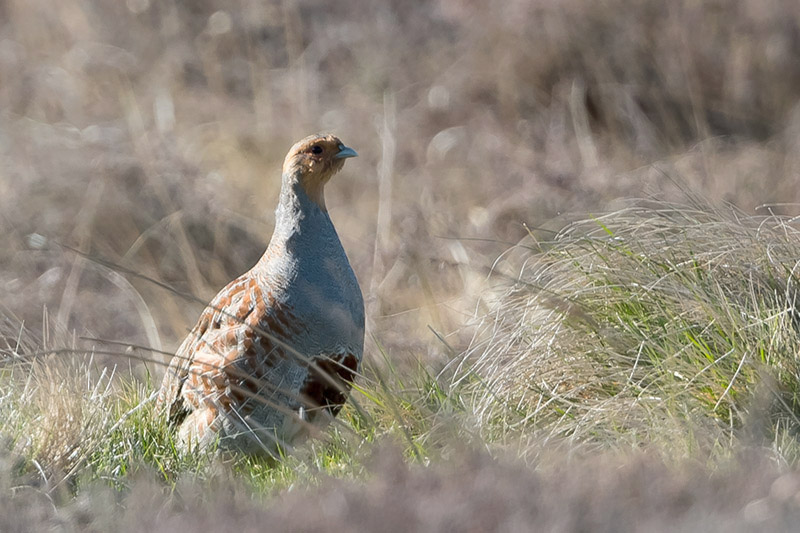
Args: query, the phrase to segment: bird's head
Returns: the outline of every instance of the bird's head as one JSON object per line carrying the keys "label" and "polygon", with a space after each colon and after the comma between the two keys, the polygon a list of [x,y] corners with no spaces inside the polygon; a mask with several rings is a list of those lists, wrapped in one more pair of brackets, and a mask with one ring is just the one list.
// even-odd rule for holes
{"label": "bird's head", "polygon": [[297,179],[311,200],[318,204],[322,210],[326,211],[323,192],[324,186],[331,177],[342,169],[346,158],[356,157],[357,153],[352,149],[344,145],[335,135],[312,135],[297,142],[289,151],[283,164],[283,174],[285,178]]}

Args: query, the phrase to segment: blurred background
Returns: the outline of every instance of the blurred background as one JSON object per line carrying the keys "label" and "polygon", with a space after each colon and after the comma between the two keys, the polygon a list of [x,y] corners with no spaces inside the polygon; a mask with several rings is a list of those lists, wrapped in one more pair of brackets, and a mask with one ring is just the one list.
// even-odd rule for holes
{"label": "blurred background", "polygon": [[[681,198],[687,191],[752,212],[769,203],[790,214],[800,199],[800,3],[793,0],[511,0],[502,3],[467,0],[408,1],[222,0],[0,0],[0,304],[37,332],[56,327],[86,336],[172,351],[193,324],[203,304],[177,293],[192,295],[203,303],[258,259],[270,237],[283,157],[294,141],[313,132],[332,131],[360,153],[327,188],[327,204],[367,299],[369,338],[386,347],[393,357],[443,361],[469,339],[460,329],[482,305],[480,297],[489,268],[498,255],[528,234],[544,239],[576,214],[601,211],[632,197]],[[176,294],[130,272],[167,284]]]}

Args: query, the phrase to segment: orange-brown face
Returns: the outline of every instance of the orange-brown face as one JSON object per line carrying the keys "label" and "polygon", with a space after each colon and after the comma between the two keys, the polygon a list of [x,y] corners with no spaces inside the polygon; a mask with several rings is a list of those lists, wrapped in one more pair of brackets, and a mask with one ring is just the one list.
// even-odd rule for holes
{"label": "orange-brown face", "polygon": [[328,182],[333,175],[342,169],[346,158],[357,156],[356,152],[346,146],[336,137],[332,135],[312,135],[296,143],[290,150],[284,162],[283,171],[286,175],[299,175],[300,181],[307,194],[314,201],[324,210],[325,208],[323,192],[324,185]]}

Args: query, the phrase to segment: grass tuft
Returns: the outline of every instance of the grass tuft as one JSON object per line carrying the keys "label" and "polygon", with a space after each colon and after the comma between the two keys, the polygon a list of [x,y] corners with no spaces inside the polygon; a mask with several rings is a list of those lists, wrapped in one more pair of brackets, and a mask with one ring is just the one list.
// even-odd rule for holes
{"label": "grass tuft", "polygon": [[518,267],[482,322],[480,339],[466,355],[471,363],[457,378],[471,383],[475,412],[489,441],[524,435],[526,439],[612,447],[660,442],[686,452],[699,446],[708,449],[751,437],[789,457],[798,453],[793,437],[800,428],[800,372],[797,355],[800,344],[796,287],[800,253],[800,229],[793,218],[774,216],[748,216],[733,209],[717,210],[697,205],[653,204],[634,206],[568,225],[541,252],[522,245],[502,267]]}

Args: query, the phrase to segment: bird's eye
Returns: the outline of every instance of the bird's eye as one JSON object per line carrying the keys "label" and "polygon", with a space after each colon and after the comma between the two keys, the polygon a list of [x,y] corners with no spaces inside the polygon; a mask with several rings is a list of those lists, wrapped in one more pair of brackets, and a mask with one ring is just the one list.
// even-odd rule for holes
{"label": "bird's eye", "polygon": [[323,152],[323,148],[319,145],[315,145],[311,148],[311,152],[316,155],[318,155],[322,153]]}

